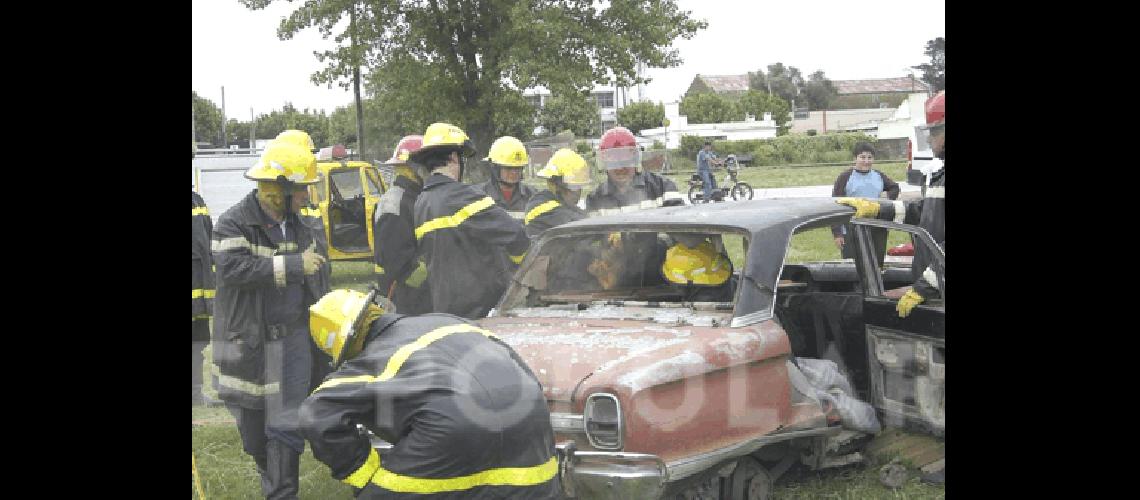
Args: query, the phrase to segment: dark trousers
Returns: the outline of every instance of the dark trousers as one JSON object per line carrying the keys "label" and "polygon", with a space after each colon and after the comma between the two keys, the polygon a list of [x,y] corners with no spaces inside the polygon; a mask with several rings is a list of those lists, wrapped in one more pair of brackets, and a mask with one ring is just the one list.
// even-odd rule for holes
{"label": "dark trousers", "polygon": [[268,380],[279,382],[279,391],[265,396],[265,409],[252,409],[231,405],[226,405],[236,420],[244,451],[252,457],[258,465],[266,498],[296,498],[298,483],[298,463],[300,454],[304,451],[304,440],[298,430],[298,413],[301,402],[309,395],[313,365],[311,344],[306,323],[299,323],[290,328],[290,334],[284,338],[268,341],[265,345],[265,367]]}
{"label": "dark trousers", "polygon": [[203,382],[203,370],[204,358],[203,351],[209,344],[210,333],[208,319],[193,320],[192,363],[192,399],[194,403],[200,403],[203,399],[203,394],[202,390]]}
{"label": "dark trousers", "polygon": [[702,179],[704,201],[709,203],[712,199],[712,194],[717,188],[715,179],[710,170],[700,170],[699,173]]}

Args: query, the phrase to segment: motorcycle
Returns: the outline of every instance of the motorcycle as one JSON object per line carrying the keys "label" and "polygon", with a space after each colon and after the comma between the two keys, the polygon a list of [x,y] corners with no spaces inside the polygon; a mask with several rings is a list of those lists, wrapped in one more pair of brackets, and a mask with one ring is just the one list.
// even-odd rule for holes
{"label": "motorcycle", "polygon": [[[734,154],[728,154],[723,163],[727,173],[720,187],[713,190],[711,197],[713,201],[723,201],[727,195],[734,200],[751,200],[753,196],[753,188],[747,183],[739,180],[738,175],[740,167]],[[699,174],[693,174],[689,182],[690,188],[687,196],[691,204],[703,202],[703,181]]]}

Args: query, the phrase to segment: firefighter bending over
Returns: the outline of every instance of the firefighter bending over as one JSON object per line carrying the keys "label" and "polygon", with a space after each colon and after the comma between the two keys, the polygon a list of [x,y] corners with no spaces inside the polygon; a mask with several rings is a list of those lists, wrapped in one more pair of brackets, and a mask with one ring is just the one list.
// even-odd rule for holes
{"label": "firefighter bending over", "polygon": [[[330,468],[332,476],[356,488],[360,498],[479,498],[523,499],[558,498],[561,494],[553,433],[543,390],[532,372],[513,350],[490,333],[457,317],[444,314],[409,316],[385,312],[373,299],[375,291],[367,295],[351,290],[333,290],[310,308],[312,340],[332,357],[337,368],[301,406],[301,428],[316,457]],[[395,446],[381,455],[371,446],[370,439],[358,432],[357,423]]]}

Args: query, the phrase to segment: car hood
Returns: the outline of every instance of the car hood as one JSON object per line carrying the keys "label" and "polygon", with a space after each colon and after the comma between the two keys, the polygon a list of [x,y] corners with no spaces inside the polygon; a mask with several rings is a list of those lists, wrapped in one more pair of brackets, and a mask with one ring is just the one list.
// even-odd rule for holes
{"label": "car hood", "polygon": [[570,402],[588,377],[590,386],[612,386],[619,392],[636,392],[644,388],[690,377],[788,349],[787,339],[773,326],[758,325],[754,328],[703,327],[662,325],[644,321],[555,318],[498,318],[484,318],[478,322],[512,347],[530,367],[542,385],[548,400]]}

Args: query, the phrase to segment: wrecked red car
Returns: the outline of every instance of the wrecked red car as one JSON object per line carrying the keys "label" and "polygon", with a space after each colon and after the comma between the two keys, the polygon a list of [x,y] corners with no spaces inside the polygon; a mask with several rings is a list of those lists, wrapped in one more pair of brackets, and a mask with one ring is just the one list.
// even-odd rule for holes
{"label": "wrecked red car", "polygon": [[[940,433],[944,428],[942,388],[944,381],[944,298],[917,306],[909,318],[896,317],[890,293],[912,282],[910,269],[877,263],[865,227],[885,227],[913,232],[915,243],[934,247],[938,277],[942,281],[943,254],[921,229],[887,222],[856,221],[854,237],[860,251],[854,260],[826,263],[788,263],[790,244],[796,234],[847,222],[854,210],[825,198],[768,200],[664,208],[596,217],[549,229],[532,245],[511,286],[489,318],[478,321],[521,354],[544,387],[559,448],[566,496],[584,498],[766,498],[776,478],[797,462],[816,469],[858,460],[840,439],[845,432],[832,409],[803,390],[795,357],[834,359],[852,379],[853,396],[873,404],[886,424],[915,424]],[[669,277],[686,255],[679,246],[713,248],[720,256],[713,265],[688,269],[687,278]]]}

